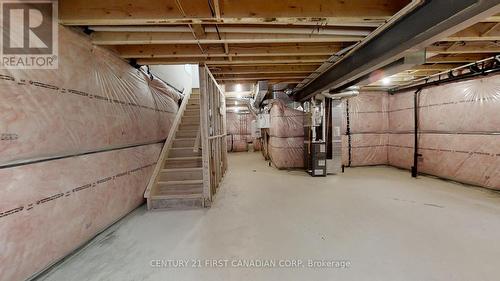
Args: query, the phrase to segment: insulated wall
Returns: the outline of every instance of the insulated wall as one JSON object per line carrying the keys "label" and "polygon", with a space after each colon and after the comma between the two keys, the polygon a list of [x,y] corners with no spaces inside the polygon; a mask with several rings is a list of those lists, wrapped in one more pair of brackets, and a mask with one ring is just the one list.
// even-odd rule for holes
{"label": "insulated wall", "polygon": [[255,139],[251,136],[251,125],[252,121],[256,119],[255,116],[250,113],[242,113],[226,112],[227,135],[228,133],[227,142],[227,151],[238,152],[248,151],[248,143],[255,143]]}
{"label": "insulated wall", "polygon": [[66,28],[60,27],[59,34],[59,68],[55,70],[0,70],[0,166],[58,156],[72,155],[86,152],[154,142],[165,139],[177,111],[177,94],[160,82],[152,81],[140,71],[133,68],[110,52],[92,45],[85,37]]}
{"label": "insulated wall", "polygon": [[[418,162],[419,172],[425,173],[462,182],[500,190],[500,76],[493,76],[434,87],[426,88],[418,94],[418,148],[420,156]],[[414,127],[414,92],[406,92],[391,96],[390,127],[393,133],[390,137],[389,146],[389,161],[390,165],[409,169],[413,165]]]}
{"label": "insulated wall", "polygon": [[304,166],[304,130],[303,126],[304,118],[304,112],[287,107],[283,102],[278,100],[278,101],[273,102],[270,112],[270,122],[268,146],[267,151],[271,161],[276,167],[281,169],[292,168],[300,168]]}
{"label": "insulated wall", "polygon": [[143,194],[161,150],[162,144],[148,145],[49,161],[9,168],[0,169],[0,280],[24,280],[70,253],[105,228],[143,203]]}
{"label": "insulated wall", "polygon": [[[343,165],[348,166],[360,166],[388,164],[387,144],[389,136],[388,133],[388,114],[389,100],[387,92],[361,92],[358,96],[348,99],[343,102],[344,113],[342,142],[343,144]],[[349,123],[349,131],[347,125]]]}
{"label": "insulated wall", "polygon": [[160,81],[151,79],[108,51],[92,45],[87,38],[68,29],[59,27],[59,68],[55,70],[0,70],[0,280],[24,280],[65,256],[102,230],[144,202],[143,194],[162,147],[161,141],[167,136],[176,113],[178,95]]}

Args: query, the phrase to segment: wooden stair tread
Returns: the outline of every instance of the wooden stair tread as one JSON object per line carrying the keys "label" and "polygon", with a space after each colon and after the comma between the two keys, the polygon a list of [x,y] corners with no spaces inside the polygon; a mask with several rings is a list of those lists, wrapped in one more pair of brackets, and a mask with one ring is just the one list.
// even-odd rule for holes
{"label": "wooden stair tread", "polygon": [[194,89],[189,98],[182,102],[184,110],[176,119],[176,129],[171,136],[171,143],[168,149],[163,155],[163,161],[154,182],[148,195],[148,208],[155,210],[183,209],[188,208],[199,208],[204,206],[203,179],[203,166],[202,162],[201,149],[196,146],[196,141],[199,137],[200,130],[201,102],[201,96],[200,91]]}
{"label": "wooden stair tread", "polygon": [[161,169],[162,173],[164,170],[165,172],[170,171],[193,171],[202,170],[202,167],[195,167],[191,168],[167,168]]}
{"label": "wooden stair tread", "polygon": [[180,185],[197,184],[202,184],[203,182],[203,180],[183,180],[181,181],[158,181],[158,184],[161,185]]}
{"label": "wooden stair tread", "polygon": [[154,200],[157,199],[200,199],[204,196],[203,195],[202,193],[194,193],[194,194],[176,195],[167,195],[169,194],[161,195],[153,195],[150,197]]}
{"label": "wooden stair tread", "polygon": [[191,156],[187,157],[169,157],[168,156],[167,161],[170,160],[193,160],[202,159],[202,156]]}

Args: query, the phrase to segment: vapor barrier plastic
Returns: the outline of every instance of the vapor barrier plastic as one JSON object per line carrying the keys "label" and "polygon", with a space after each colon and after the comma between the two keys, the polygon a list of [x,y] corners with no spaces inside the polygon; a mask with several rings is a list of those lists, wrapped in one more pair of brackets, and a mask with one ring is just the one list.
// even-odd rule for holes
{"label": "vapor barrier plastic", "polygon": [[[420,156],[418,160],[419,171],[425,173],[462,182],[500,190],[500,75],[487,77],[423,89],[419,96],[419,124],[418,147]],[[413,104],[414,92],[408,92],[391,96],[390,128],[393,134],[389,137],[389,164],[409,169],[413,164],[413,148],[414,144],[413,125]]]}
{"label": "vapor barrier plastic", "polygon": [[303,139],[304,131],[303,125],[304,119],[304,112],[287,107],[282,101],[277,100],[272,103],[270,111],[270,123],[269,134],[270,136],[267,143],[268,146],[266,150],[272,163],[279,169],[296,168],[302,168],[304,165],[304,137]]}
{"label": "vapor barrier plastic", "polygon": [[257,140],[251,136],[252,131],[251,126],[252,121],[256,119],[254,115],[250,113],[239,113],[227,112],[226,115],[227,132],[228,136],[227,138],[227,151],[235,152],[239,152],[248,151],[248,144],[254,144]]}
{"label": "vapor barrier plastic", "polygon": [[[350,166],[384,165],[388,163],[387,144],[389,136],[388,133],[389,125],[388,114],[389,100],[387,92],[361,92],[359,95],[343,102],[344,111],[342,145],[343,151],[342,153],[343,165],[349,166],[349,148],[350,150]],[[347,132],[347,120],[349,120],[349,136]],[[350,140],[350,149],[349,146],[349,138]]]}
{"label": "vapor barrier plastic", "polygon": [[500,75],[472,80],[425,89],[420,93],[419,110],[419,151],[422,155],[419,164],[419,171],[459,181],[496,189],[500,189]]}
{"label": "vapor barrier plastic", "polygon": [[304,134],[303,121],[304,123],[304,112],[287,107],[281,100],[277,100],[272,103],[272,106],[270,112],[270,128],[269,132],[270,136],[277,137],[302,137]]}
{"label": "vapor barrier plastic", "polygon": [[155,142],[165,139],[178,109],[177,102],[179,95],[158,79],[152,80],[142,72],[131,67],[124,61],[101,47],[93,46],[87,38],[67,28],[59,27],[59,70],[0,70],[0,166],[16,163],[102,150]]}
{"label": "vapor barrier plastic", "polygon": [[251,134],[251,122],[256,119],[254,118],[256,117],[249,113],[239,113],[227,112],[226,115],[227,122],[226,123],[227,129],[227,133],[233,135],[246,135]]}
{"label": "vapor barrier plastic", "polygon": [[274,166],[279,169],[298,168],[304,168],[304,137],[290,137],[286,138],[274,137],[269,137],[268,150],[269,156]]}
{"label": "vapor barrier plastic", "polygon": [[227,140],[227,149],[228,151],[237,152],[241,152],[248,151],[248,143],[252,143],[253,139],[251,135],[230,135],[226,138]]}
{"label": "vapor barrier plastic", "polygon": [[389,165],[406,169],[410,169],[413,164],[414,142],[414,92],[408,92],[406,93],[400,93],[389,96],[389,128],[391,133],[388,142],[388,161]]}
{"label": "vapor barrier plastic", "polygon": [[0,170],[0,234],[1,253],[0,258],[0,280],[24,280],[62,258],[90,239],[96,234],[140,205],[143,201],[143,194],[162,148],[161,143],[55,160],[1,169]]}

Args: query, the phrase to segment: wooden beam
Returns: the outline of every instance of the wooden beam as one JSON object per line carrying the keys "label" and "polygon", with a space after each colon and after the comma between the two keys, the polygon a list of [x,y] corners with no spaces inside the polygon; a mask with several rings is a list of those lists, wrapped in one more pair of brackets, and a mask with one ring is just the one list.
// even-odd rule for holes
{"label": "wooden beam", "polygon": [[[218,1],[219,9],[215,9],[216,16],[213,18],[207,0],[198,0],[182,1],[183,14],[176,7],[176,0],[59,0],[59,16],[61,23],[68,25],[129,25],[181,23],[185,24],[197,22],[203,24],[210,21],[214,23],[228,22],[241,23],[249,22],[253,23],[264,22],[270,23],[275,22],[304,24],[312,21],[316,24],[328,22],[328,17],[340,24],[350,22],[362,24],[370,23],[375,21],[379,24],[386,20],[410,2],[410,0],[353,0],[347,1],[313,0],[269,1],[242,0],[236,1]],[[217,12],[220,8],[220,19],[217,18]]]}
{"label": "wooden beam", "polygon": [[210,66],[227,65],[255,65],[294,64],[311,64],[318,65],[329,59],[329,56],[311,56],[303,57],[299,56],[295,57],[291,56],[285,57],[241,57],[233,59],[233,61],[228,61],[217,58],[207,58],[203,57],[195,58],[146,58],[138,59],[137,63],[144,65],[181,64],[192,64],[203,63]]}
{"label": "wooden beam", "polygon": [[[286,78],[288,79],[271,79],[267,80],[268,84],[287,83],[293,84],[297,84],[301,83],[302,79],[290,79]],[[219,81],[217,78],[217,81],[221,84],[252,84],[256,83],[262,80],[241,80],[223,81]]]}
{"label": "wooden beam", "polygon": [[422,71],[429,70],[434,70],[441,71],[455,68],[460,66],[463,64],[457,63],[453,64],[439,63],[437,64],[426,64],[417,66],[412,68],[412,70],[417,70],[415,71],[424,70]]}
{"label": "wooden beam", "polygon": [[274,26],[308,26],[315,27],[319,26],[332,27],[353,27],[376,28],[387,22],[390,17],[378,18],[359,18],[337,17],[301,17],[299,18],[222,18],[218,20],[210,18],[163,18],[146,20],[142,19],[129,19],[125,18],[121,19],[59,19],[60,24],[68,26],[139,26],[146,25],[161,26],[195,24],[201,24],[205,26],[210,25],[251,25]]}
{"label": "wooden beam", "polygon": [[271,80],[301,80],[307,77],[308,76],[282,76],[284,77],[276,76],[261,76],[257,77],[230,77],[232,78],[218,77],[217,80],[220,81],[252,81]]}
{"label": "wooden beam", "polygon": [[301,45],[302,44],[267,44],[235,45],[230,48],[226,42],[223,47],[219,45],[209,45],[203,46],[204,54],[197,45],[119,45],[114,48],[123,58],[165,58],[188,57],[243,57],[266,56],[310,56],[331,55],[341,49],[341,45],[333,43]]}
{"label": "wooden beam", "polygon": [[238,75],[261,75],[259,74],[265,75],[274,74],[285,75],[304,74],[309,74],[313,71],[263,71],[261,72],[214,72],[213,75],[216,76]]}
{"label": "wooden beam", "polygon": [[456,41],[450,44],[449,42],[440,42],[426,48],[426,51],[430,53],[451,54],[456,54],[479,53],[500,53],[500,45],[496,42],[461,42]]}
{"label": "wooden beam", "polygon": [[211,66],[210,68],[213,75],[226,74],[242,74],[265,73],[309,73],[314,72],[318,67],[314,65],[273,65],[271,66]]}
{"label": "wooden beam", "polygon": [[219,0],[215,0],[212,2],[214,2],[214,6],[216,18],[218,20],[222,19],[221,18],[221,10]]}
{"label": "wooden beam", "polygon": [[191,24],[193,31],[195,34],[197,39],[201,39],[206,38],[206,33],[203,26],[200,24]]}
{"label": "wooden beam", "polygon": [[491,41],[500,40],[500,25],[496,22],[481,22],[467,28],[450,36],[442,41]]}
{"label": "wooden beam", "polygon": [[462,63],[473,62],[489,57],[496,55],[494,54],[465,54],[461,55],[452,55],[442,56],[444,55],[436,56],[427,59],[426,63]]}
{"label": "wooden beam", "polygon": [[250,80],[259,79],[263,80],[272,79],[281,79],[284,77],[295,79],[302,79],[308,76],[308,73],[289,74],[275,73],[270,74],[262,73],[255,73],[251,74],[234,74],[216,75],[217,79],[226,80],[239,80],[237,79],[246,80]]}
{"label": "wooden beam", "polygon": [[217,44],[221,43],[234,44],[276,43],[303,43],[326,42],[356,42],[361,40],[364,36],[346,36],[324,35],[281,34],[243,34],[235,33],[221,34],[222,39],[219,39],[217,34],[209,33],[206,37],[199,40],[195,39],[191,33],[175,33],[153,32],[94,32],[91,36],[93,44],[100,45],[130,45],[153,44]]}

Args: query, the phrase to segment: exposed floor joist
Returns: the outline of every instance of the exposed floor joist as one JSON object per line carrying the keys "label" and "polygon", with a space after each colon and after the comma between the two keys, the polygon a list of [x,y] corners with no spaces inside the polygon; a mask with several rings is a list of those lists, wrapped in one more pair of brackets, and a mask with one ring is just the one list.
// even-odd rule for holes
{"label": "exposed floor joist", "polygon": [[481,22],[475,24],[444,39],[441,41],[491,41],[500,40],[500,22]]}
{"label": "exposed floor joist", "polygon": [[[411,0],[354,0],[350,1],[326,0],[259,1],[249,0],[230,1],[226,0],[137,0],[133,1],[111,0],[59,0],[59,16],[61,24],[83,26],[94,32],[90,35],[93,43],[114,50],[123,58],[141,64],[171,64],[206,63],[220,82],[230,82],[222,79],[238,79],[242,82],[252,82],[244,79],[257,78],[289,77],[288,81],[299,80],[295,77],[305,77],[302,85],[330,67],[336,58],[331,55],[339,53],[371,36],[372,32],[398,14],[411,10]],[[400,77],[419,77],[452,68],[500,52],[498,41],[500,37],[500,15],[496,14],[480,20],[462,30],[443,38],[437,43],[427,47],[428,63],[412,70],[400,73]],[[279,83],[283,80],[273,79]]]}
{"label": "exposed floor joist", "polygon": [[92,43],[98,45],[129,45],[152,44],[216,44],[220,43],[235,44],[275,43],[306,43],[329,42],[356,42],[362,40],[364,36],[343,36],[321,35],[281,34],[240,34],[234,33],[226,34],[220,38],[215,33],[207,34],[205,38],[195,39],[191,33],[172,33],[156,32],[152,33],[144,32],[96,32],[92,34]]}
{"label": "exposed floor joist", "polygon": [[214,75],[227,73],[228,74],[240,74],[263,73],[288,73],[286,72],[295,73],[310,73],[314,71],[318,67],[314,65],[272,65],[270,66],[225,66],[211,67],[211,70]]}
{"label": "exposed floor joist", "polygon": [[61,23],[68,25],[130,25],[153,24],[174,24],[203,23],[207,22],[218,23],[230,22],[235,23],[271,23],[275,22],[286,23],[326,23],[335,22],[341,24],[364,24],[375,21],[377,26],[409,3],[409,0],[374,0],[370,1],[360,0],[340,1],[318,0],[266,1],[243,0],[235,1],[218,1],[218,15],[213,16],[207,1],[203,0],[180,1],[182,12],[175,0],[137,0],[133,1],[107,0],[96,1],[78,0],[61,0],[59,4],[59,15]]}
{"label": "exposed floor joist", "polygon": [[[302,101],[306,100],[318,92],[325,90],[339,91],[366,79],[374,72],[385,67],[391,67],[391,64],[397,62],[408,54],[424,48],[478,22],[487,17],[495,15],[500,12],[500,1],[479,0],[475,1],[461,0],[443,0],[441,1],[425,1],[410,13],[404,15],[378,35],[361,44],[323,73],[313,80],[301,83],[295,90],[294,99]],[[465,62],[478,54],[460,54],[460,56],[436,56],[429,58],[427,62]]]}
{"label": "exposed floor joist", "polygon": [[197,45],[124,45],[116,46],[115,49],[123,58],[166,58],[189,57],[238,57],[273,56],[327,56],[342,49],[344,45],[336,43],[329,43],[325,44],[260,44],[236,45],[232,46],[226,50],[222,45],[206,45],[202,46],[204,52],[203,53]]}
{"label": "exposed floor joist", "polygon": [[243,57],[235,58],[231,61],[224,60],[220,58],[150,58],[138,59],[136,63],[143,64],[182,64],[203,63],[210,66],[213,65],[219,66],[224,65],[262,65],[285,64],[313,64],[318,65],[327,60],[329,56],[282,56],[278,57]]}

